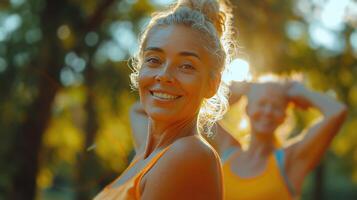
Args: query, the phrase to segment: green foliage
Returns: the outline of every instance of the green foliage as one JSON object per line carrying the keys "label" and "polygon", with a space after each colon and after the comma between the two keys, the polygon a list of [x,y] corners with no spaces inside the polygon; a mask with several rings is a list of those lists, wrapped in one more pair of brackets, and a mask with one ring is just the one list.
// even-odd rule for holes
{"label": "green foliage", "polygon": [[[129,84],[127,60],[136,47],[136,37],[153,11],[161,7],[148,0],[107,0],[103,1],[89,0],[84,1],[76,0],[55,1],[49,0],[12,1],[0,2],[0,175],[0,199],[8,199],[19,190],[14,181],[17,173],[25,168],[21,164],[26,157],[31,157],[29,152],[18,153],[19,143],[28,143],[24,138],[31,138],[32,130],[23,128],[25,123],[42,128],[36,129],[41,147],[35,154],[38,161],[38,168],[35,172],[37,195],[37,199],[89,199],[124,170],[132,157],[133,151],[128,118],[128,109],[137,97],[136,92],[131,91]],[[326,159],[326,190],[339,189],[331,184],[331,179],[338,179],[341,184],[351,189],[340,193],[354,195],[350,191],[356,187],[357,177],[357,136],[354,130],[357,125],[357,65],[356,52],[349,42],[356,28],[354,23],[346,22],[339,32],[339,43],[346,43],[345,48],[339,51],[333,51],[323,46],[311,45],[310,25],[315,21],[310,19],[320,6],[312,1],[274,0],[251,0],[249,1],[233,1],[238,33],[237,38],[241,46],[239,57],[249,60],[253,76],[268,72],[287,75],[297,73],[303,74],[305,84],[309,87],[335,96],[349,106],[349,115],[348,120],[331,146],[331,151]],[[296,132],[316,118],[316,113],[302,113],[291,111],[288,127],[281,132]],[[247,133],[247,129],[238,132],[247,122],[236,124],[237,119],[243,119],[244,105],[237,105],[226,117],[226,125],[235,132],[237,138],[242,137]],[[315,181],[311,178],[306,182],[305,197],[310,195]],[[304,12],[298,10],[299,2],[310,4]],[[297,36],[291,35],[289,27],[298,27]],[[43,116],[43,121],[36,121],[37,116]],[[11,20],[5,30],[5,20]],[[50,103],[50,107],[44,108],[45,103]],[[47,89],[52,93],[46,93]]]}

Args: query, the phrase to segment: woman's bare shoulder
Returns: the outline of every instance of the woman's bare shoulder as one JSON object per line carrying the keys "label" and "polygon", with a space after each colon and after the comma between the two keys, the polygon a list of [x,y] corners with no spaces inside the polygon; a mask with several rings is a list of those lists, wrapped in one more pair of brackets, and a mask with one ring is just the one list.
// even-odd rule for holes
{"label": "woman's bare shoulder", "polygon": [[217,154],[212,147],[199,137],[190,136],[180,139],[173,144],[149,172],[145,186],[145,193],[150,196],[155,194],[151,193],[160,189],[160,196],[169,198],[172,192],[167,194],[162,191],[175,191],[175,194],[183,198],[190,197],[193,195],[199,199],[221,199],[222,194],[222,179],[221,168],[218,155]]}
{"label": "woman's bare shoulder", "polygon": [[189,136],[191,137],[186,137],[179,140],[173,144],[170,152],[168,152],[168,156],[173,156],[173,158],[177,157],[182,158],[184,155],[186,162],[192,160],[196,165],[197,159],[201,162],[207,162],[218,161],[219,159],[218,155],[212,146],[201,137],[199,136]]}

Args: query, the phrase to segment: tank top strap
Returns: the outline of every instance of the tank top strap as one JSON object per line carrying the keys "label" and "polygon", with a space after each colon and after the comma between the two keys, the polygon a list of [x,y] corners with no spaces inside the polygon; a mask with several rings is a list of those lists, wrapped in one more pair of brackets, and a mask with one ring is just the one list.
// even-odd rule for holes
{"label": "tank top strap", "polygon": [[149,163],[144,167],[142,171],[143,173],[144,174],[153,167],[153,165],[157,164],[156,163],[162,156],[170,147],[172,144],[166,147],[158,153],[155,156],[150,162],[151,163]]}
{"label": "tank top strap", "polygon": [[227,149],[222,153],[221,160],[222,163],[227,162],[225,161],[229,160],[229,158],[231,158],[233,154],[237,151],[236,147],[230,147]]}
{"label": "tank top strap", "polygon": [[286,173],[285,164],[285,153],[283,148],[278,148],[280,149],[275,150],[274,154],[278,165],[279,170],[289,191],[292,197],[294,197],[296,196],[296,192],[293,186]]}
{"label": "tank top strap", "polygon": [[136,190],[136,196],[140,198],[140,191],[138,187],[139,187],[139,183],[140,183],[142,178],[156,163],[170,147],[172,144],[166,147],[156,155],[152,159],[142,170],[138,175],[136,179],[135,180],[135,187],[137,187]]}
{"label": "tank top strap", "polygon": [[[134,158],[122,173],[122,174],[126,172],[127,171],[139,161],[140,156],[135,156]],[[104,188],[112,188],[113,186],[113,185],[117,184],[117,181],[122,177],[120,176],[118,177]],[[126,180],[125,182],[127,182]]]}
{"label": "tank top strap", "polygon": [[139,160],[140,156],[135,156],[133,160],[131,162],[126,169],[129,169],[136,164]]}

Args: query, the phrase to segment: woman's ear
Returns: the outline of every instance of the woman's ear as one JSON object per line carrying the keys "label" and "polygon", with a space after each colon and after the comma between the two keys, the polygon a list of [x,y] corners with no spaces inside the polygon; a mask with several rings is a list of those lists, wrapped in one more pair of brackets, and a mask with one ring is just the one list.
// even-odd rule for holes
{"label": "woman's ear", "polygon": [[214,74],[212,78],[209,79],[208,84],[208,89],[206,93],[205,94],[205,98],[209,99],[209,98],[213,97],[216,93],[220,85],[221,81],[221,73],[216,73],[218,74]]}

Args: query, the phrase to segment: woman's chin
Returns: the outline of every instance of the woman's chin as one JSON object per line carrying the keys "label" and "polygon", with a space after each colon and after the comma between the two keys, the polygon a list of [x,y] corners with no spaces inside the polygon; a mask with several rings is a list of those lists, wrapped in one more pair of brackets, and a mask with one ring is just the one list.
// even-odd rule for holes
{"label": "woman's chin", "polygon": [[255,132],[259,134],[260,135],[270,135],[274,134],[274,133],[276,129],[274,127],[270,127],[271,126],[267,127],[257,127],[255,130]]}
{"label": "woman's chin", "polygon": [[168,122],[169,123],[171,121],[177,121],[178,115],[174,113],[170,112],[156,111],[147,111],[148,116],[153,120],[156,121],[164,122]]}

